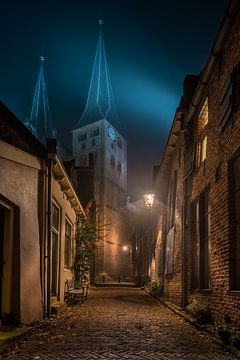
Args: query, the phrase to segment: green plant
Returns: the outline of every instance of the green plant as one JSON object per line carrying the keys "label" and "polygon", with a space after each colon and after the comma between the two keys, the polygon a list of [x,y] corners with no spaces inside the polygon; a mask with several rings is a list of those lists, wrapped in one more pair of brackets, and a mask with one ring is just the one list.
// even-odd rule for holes
{"label": "green plant", "polygon": [[228,347],[240,350],[240,331],[232,325],[231,321],[226,321],[226,317],[224,321],[221,325],[216,326],[217,332],[219,336],[222,340],[224,345],[227,345]]}
{"label": "green plant", "polygon": [[150,292],[153,296],[157,296],[161,294],[161,290],[162,290],[161,288],[156,281],[152,281],[151,284]]}
{"label": "green plant", "polygon": [[197,319],[200,324],[208,324],[212,323],[212,317],[210,309],[204,305],[199,303],[195,297],[193,296],[191,297],[190,298],[189,304],[186,308],[186,309],[191,315]]}
{"label": "green plant", "polygon": [[92,267],[94,262],[96,242],[99,238],[99,227],[95,220],[94,216],[86,218],[82,213],[77,221],[76,230],[76,252],[74,266],[75,283],[75,287],[80,287],[89,282],[90,275],[90,271]]}
{"label": "green plant", "polygon": [[150,281],[150,277],[146,275],[144,276],[140,276],[138,279],[138,285],[143,288],[143,287],[147,286],[147,285]]}

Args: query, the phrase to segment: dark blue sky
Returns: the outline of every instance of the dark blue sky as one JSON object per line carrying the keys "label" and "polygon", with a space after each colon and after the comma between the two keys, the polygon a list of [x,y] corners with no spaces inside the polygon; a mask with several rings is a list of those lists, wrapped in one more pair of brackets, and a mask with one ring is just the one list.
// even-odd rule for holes
{"label": "dark blue sky", "polygon": [[39,69],[39,56],[46,56],[45,71],[51,112],[54,126],[64,139],[70,144],[70,131],[78,121],[85,105],[98,36],[98,18],[104,17],[104,38],[117,109],[128,144],[128,152],[129,192],[135,194],[151,186],[151,166],[160,162],[161,157],[175,111],[182,93],[182,83],[187,73],[199,73],[206,60],[214,38],[227,5],[227,0],[104,0],[1,0],[0,5],[0,34],[1,46],[0,69],[0,97],[22,121],[29,117],[34,90]]}

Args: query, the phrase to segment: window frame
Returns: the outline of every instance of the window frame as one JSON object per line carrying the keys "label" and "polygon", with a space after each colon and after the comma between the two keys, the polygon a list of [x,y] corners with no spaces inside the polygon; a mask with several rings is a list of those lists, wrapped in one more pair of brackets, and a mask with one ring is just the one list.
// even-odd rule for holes
{"label": "window frame", "polygon": [[192,229],[191,233],[193,241],[193,290],[209,290],[211,287],[211,265],[210,258],[211,260],[210,237],[211,226],[210,217],[211,212],[210,205],[210,187],[208,186],[203,190],[191,204],[192,222]]}
{"label": "window frame", "polygon": [[[73,263],[73,225],[72,223],[66,215],[65,218],[65,225],[64,244],[64,267],[65,269],[69,269],[72,267]],[[68,239],[68,250],[66,255],[66,242],[67,234],[66,232],[67,226],[70,226],[70,236]],[[67,254],[67,258],[66,260],[66,256]]]}
{"label": "window frame", "polygon": [[[52,217],[51,230],[52,234],[51,255],[51,296],[57,296],[58,292],[59,278],[59,264],[60,260],[59,255],[61,236],[61,208],[57,203],[56,201],[52,200]],[[54,286],[55,284],[55,289],[53,289],[53,240],[53,236],[56,236],[57,240],[56,247],[57,245],[56,252],[56,257],[55,272],[56,270],[55,277],[55,281]],[[53,220],[53,211],[54,207],[57,209],[58,213],[58,227],[55,227]]]}
{"label": "window frame", "polygon": [[208,132],[209,112],[209,104],[208,97],[206,97],[204,102],[199,113],[197,123],[197,157],[196,162],[198,167],[199,167],[203,164],[204,164],[207,158],[208,138]]}
{"label": "window frame", "polygon": [[86,135],[86,131],[82,131],[78,133],[78,142],[86,141],[87,136]]}

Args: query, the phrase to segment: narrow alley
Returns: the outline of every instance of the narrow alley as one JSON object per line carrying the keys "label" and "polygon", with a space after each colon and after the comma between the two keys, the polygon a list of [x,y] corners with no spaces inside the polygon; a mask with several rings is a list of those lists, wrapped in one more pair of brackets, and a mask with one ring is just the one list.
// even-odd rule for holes
{"label": "narrow alley", "polygon": [[153,359],[172,360],[183,359],[188,360],[199,359],[220,360],[235,359],[231,355],[224,352],[221,348],[195,329],[184,320],[173,313],[163,305],[145,292],[135,288],[97,288],[90,291],[89,299],[83,305],[70,307],[57,317],[39,323],[33,330],[31,335],[24,339],[18,344],[8,349],[0,358],[9,360],[46,359],[140,359]]}

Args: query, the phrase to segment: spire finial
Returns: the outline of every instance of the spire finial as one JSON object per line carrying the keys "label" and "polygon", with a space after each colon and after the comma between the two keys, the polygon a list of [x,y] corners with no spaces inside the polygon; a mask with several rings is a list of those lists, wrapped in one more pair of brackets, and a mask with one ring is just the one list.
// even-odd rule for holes
{"label": "spire finial", "polygon": [[99,19],[99,25],[102,26],[104,22],[103,19]]}
{"label": "spire finial", "polygon": [[42,64],[45,60],[46,59],[42,56],[40,56],[40,60]]}

